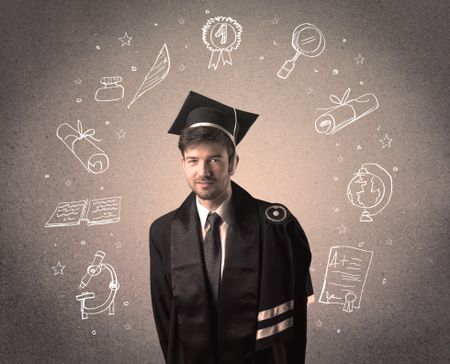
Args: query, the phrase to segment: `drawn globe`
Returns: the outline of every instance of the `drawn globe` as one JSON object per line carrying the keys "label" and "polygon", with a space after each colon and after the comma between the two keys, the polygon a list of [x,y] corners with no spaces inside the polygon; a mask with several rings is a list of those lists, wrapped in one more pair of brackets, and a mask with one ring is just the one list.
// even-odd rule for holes
{"label": "drawn globe", "polygon": [[382,201],[385,194],[385,186],[381,178],[376,175],[369,172],[363,167],[354,177],[350,182],[347,188],[347,196],[350,202],[355,206],[364,209],[370,209],[376,207]]}

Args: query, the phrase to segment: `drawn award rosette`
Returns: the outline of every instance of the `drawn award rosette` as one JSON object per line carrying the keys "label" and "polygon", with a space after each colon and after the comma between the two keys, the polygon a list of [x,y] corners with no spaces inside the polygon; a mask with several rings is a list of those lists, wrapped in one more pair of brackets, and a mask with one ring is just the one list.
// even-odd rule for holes
{"label": "drawn award rosette", "polygon": [[219,16],[214,18],[210,18],[202,28],[202,37],[203,41],[207,47],[212,53],[208,67],[209,70],[212,66],[215,71],[218,67],[221,60],[223,65],[227,64],[232,65],[231,51],[237,49],[240,44],[241,40],[242,26],[230,17]]}

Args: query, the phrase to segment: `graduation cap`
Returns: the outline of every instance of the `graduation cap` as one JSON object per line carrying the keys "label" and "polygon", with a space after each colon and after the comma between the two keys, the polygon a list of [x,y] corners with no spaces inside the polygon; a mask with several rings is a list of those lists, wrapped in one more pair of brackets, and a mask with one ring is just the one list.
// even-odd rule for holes
{"label": "graduation cap", "polygon": [[230,137],[235,146],[240,142],[259,115],[236,109],[192,91],[190,91],[178,115],[168,132],[172,134],[180,135],[182,131],[185,127],[192,127],[205,126],[214,127],[220,130]]}

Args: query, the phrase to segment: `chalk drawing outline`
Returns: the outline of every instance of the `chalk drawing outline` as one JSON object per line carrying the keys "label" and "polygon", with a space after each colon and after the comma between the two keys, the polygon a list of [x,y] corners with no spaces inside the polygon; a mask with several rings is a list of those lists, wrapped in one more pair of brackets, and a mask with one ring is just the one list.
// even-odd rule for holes
{"label": "chalk drawing outline", "polygon": [[89,315],[94,315],[99,314],[108,310],[108,315],[115,315],[114,302],[117,292],[120,287],[120,285],[117,279],[117,275],[113,267],[107,263],[103,263],[106,253],[102,251],[97,251],[92,262],[88,267],[86,273],[83,277],[78,288],[83,289],[89,284],[92,277],[98,276],[101,272],[106,270],[109,272],[111,280],[108,287],[110,290],[108,298],[100,305],[93,307],[86,307],[86,301],[95,298],[95,293],[86,291],[76,296],[76,300],[80,302],[81,310],[81,318],[84,320],[89,318]]}
{"label": "chalk drawing outline", "polygon": [[123,81],[122,76],[106,76],[101,78],[100,82],[103,86],[98,88],[95,93],[95,97],[94,97],[97,102],[110,102],[117,101],[123,99],[124,95],[124,87],[119,83]]}
{"label": "chalk drawing outline", "polygon": [[58,203],[52,215],[45,224],[45,227],[54,227],[77,226],[81,224],[81,221],[85,221],[88,226],[109,224],[110,223],[116,223],[120,221],[121,201],[121,196],[103,198],[89,199]]}
{"label": "chalk drawing outline", "polygon": [[[362,297],[373,257],[373,251],[366,250],[344,245],[338,245],[330,248],[327,262],[327,266],[320,296],[319,302],[325,304],[337,304],[343,306],[342,310],[350,314],[355,308],[360,309]],[[333,270],[329,269],[334,265],[334,269],[339,261],[342,266],[344,266],[345,262],[349,262],[347,267],[338,267],[344,269],[351,270],[353,274],[342,270]],[[335,288],[337,293],[329,293],[330,286],[344,288]],[[337,272],[337,281],[346,281],[342,284],[333,282],[336,275]],[[337,296],[339,290],[345,293],[344,297]],[[350,254],[350,259],[346,259],[348,253],[353,253],[353,258]],[[343,259],[337,260],[341,251]],[[350,284],[356,282],[354,287]],[[361,274],[355,273],[359,270]],[[359,287],[356,286],[360,282]]]}
{"label": "chalk drawing outline", "polygon": [[393,140],[391,137],[390,139],[387,133],[386,133],[384,138],[383,139],[379,139],[379,142],[382,143],[382,149],[387,148],[391,148],[391,144]]}
{"label": "chalk drawing outline", "polygon": [[130,43],[133,38],[133,37],[128,36],[127,32],[125,32],[124,36],[118,38],[121,42],[121,47],[126,46],[124,45],[128,46],[132,45]]}
{"label": "chalk drawing outline", "polygon": [[[231,52],[239,47],[241,40],[241,36],[243,28],[237,21],[230,17],[218,16],[213,18],[210,18],[202,28],[202,39],[208,50],[212,51],[208,67],[210,69],[217,70],[221,60],[224,66],[228,64],[232,66],[232,61]],[[220,38],[220,44],[216,43],[214,38]],[[229,37],[229,29],[231,32],[232,37]],[[230,38],[233,41],[229,41]]]}
{"label": "chalk drawing outline", "polygon": [[67,266],[61,265],[60,261],[58,261],[56,266],[53,266],[50,268],[54,270],[54,274],[52,275],[56,275],[55,276],[59,274],[64,275],[63,269]]}
{"label": "chalk drawing outline", "polygon": [[[350,181],[347,187],[347,198],[353,206],[363,209],[360,219],[360,222],[374,222],[372,217],[384,210],[391,200],[393,189],[393,181],[392,177],[388,171],[376,163],[364,163],[359,170]],[[363,180],[362,176],[367,176],[372,175],[370,182],[371,182],[370,192],[373,193],[377,190],[373,190],[374,184],[373,178],[377,178],[382,187],[381,195],[375,200],[375,204],[368,206],[361,202],[360,198],[362,193],[368,193],[363,189],[367,186],[367,182]],[[355,183],[360,184],[362,189],[362,190],[356,193],[358,203],[354,202],[353,193],[350,187]],[[376,173],[380,171],[384,178],[381,177]]]}
{"label": "chalk drawing outline", "polygon": [[170,57],[166,42],[164,44],[155,60],[150,70],[145,77],[135,95],[130,102],[127,107],[129,109],[133,103],[149,90],[155,87],[165,79],[169,72],[171,64]]}
{"label": "chalk drawing outline", "polygon": [[[94,143],[102,141],[94,137],[95,133],[95,129],[93,128],[83,131],[82,121],[77,120],[77,130],[67,123],[60,124],[56,131],[56,135],[80,162],[89,173],[97,174],[105,172],[109,167],[109,158],[107,154]],[[78,154],[82,154],[88,160],[84,160]]]}
{"label": "chalk drawing outline", "polygon": [[[287,79],[295,67],[295,63],[299,57],[301,55],[312,58],[316,57],[322,54],[325,49],[326,43],[325,39],[321,30],[314,25],[309,23],[304,23],[299,25],[294,29],[291,42],[292,46],[296,52],[293,58],[286,60],[282,67],[279,70],[277,74],[278,78]],[[306,50],[299,45],[299,40],[302,46],[315,41],[318,38],[318,44],[314,49],[310,50]],[[306,32],[311,30],[317,34],[314,36],[310,36],[304,39],[299,39],[301,33],[305,34]]]}
{"label": "chalk drawing outline", "polygon": [[[315,122],[316,131],[320,134],[332,135],[349,125],[378,109],[379,107],[379,103],[377,97],[372,93],[367,93],[353,99],[349,100],[350,88],[348,88],[340,99],[337,95],[330,95],[330,101],[336,105],[325,108],[316,109],[326,111],[318,117]],[[342,113],[346,116],[341,120],[336,120],[340,113]],[[365,107],[362,112],[358,113],[357,108],[364,105]]]}

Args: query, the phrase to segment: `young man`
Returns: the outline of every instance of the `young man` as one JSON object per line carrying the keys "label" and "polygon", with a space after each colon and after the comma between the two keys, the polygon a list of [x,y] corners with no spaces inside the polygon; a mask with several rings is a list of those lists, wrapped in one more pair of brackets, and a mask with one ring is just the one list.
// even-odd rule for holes
{"label": "young man", "polygon": [[182,154],[182,167],[192,192],[179,208],[157,219],[150,228],[151,290],[154,319],[165,360],[169,364],[296,364],[304,362],[306,339],[306,316],[307,296],[313,297],[309,269],[311,255],[307,239],[298,221],[285,206],[256,199],[229,178],[235,173],[239,161],[235,147],[242,139],[258,115],[237,110],[191,91],[169,132],[180,135],[178,146]]}

